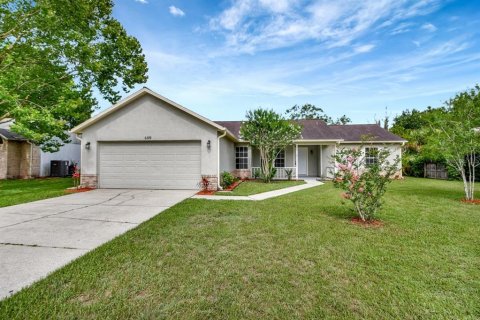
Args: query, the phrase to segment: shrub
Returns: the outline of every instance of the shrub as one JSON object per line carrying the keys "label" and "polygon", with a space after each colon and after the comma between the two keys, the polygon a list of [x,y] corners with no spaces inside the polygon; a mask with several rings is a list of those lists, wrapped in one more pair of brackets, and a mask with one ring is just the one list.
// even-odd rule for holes
{"label": "shrub", "polygon": [[287,179],[290,181],[292,179],[293,169],[289,168],[291,169],[285,169],[285,172],[287,176]]}
{"label": "shrub", "polygon": [[199,181],[198,185],[201,191],[205,191],[210,190],[211,185],[210,178],[209,180],[208,176],[202,176],[200,182]]}
{"label": "shrub", "polygon": [[235,182],[235,177],[229,172],[225,171],[221,173],[221,184],[222,188],[227,188]]}
{"label": "shrub", "polygon": [[268,171],[265,171],[265,169],[261,172],[260,173],[260,177],[263,181],[263,182],[267,183],[271,182],[271,180],[275,177],[277,170],[275,167],[271,167]]}
{"label": "shrub", "polygon": [[262,171],[258,170],[254,169],[256,170],[252,170],[252,174],[254,179],[258,179],[260,176],[260,172]]}
{"label": "shrub", "polygon": [[377,162],[366,165],[365,161],[365,157],[362,146],[360,149],[344,149],[340,150],[333,156],[336,162],[337,173],[336,171],[333,185],[344,190],[342,197],[351,201],[354,205],[354,210],[363,221],[371,220],[375,219],[376,215],[382,204],[381,198],[385,194],[387,185],[392,179],[398,170],[400,160],[398,156],[393,162],[389,162],[390,151],[385,148],[379,148],[376,154]]}

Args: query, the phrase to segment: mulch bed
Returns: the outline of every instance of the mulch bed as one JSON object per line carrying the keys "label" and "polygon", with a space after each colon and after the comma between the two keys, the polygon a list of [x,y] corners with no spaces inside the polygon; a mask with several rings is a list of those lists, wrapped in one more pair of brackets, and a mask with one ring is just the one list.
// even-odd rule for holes
{"label": "mulch bed", "polygon": [[198,195],[214,195],[216,191],[210,190],[202,190],[196,193]]}
{"label": "mulch bed", "polygon": [[361,218],[357,217],[354,217],[350,219],[353,224],[360,225],[366,227],[371,227],[378,228],[383,226],[384,224],[382,221],[378,220],[363,221]]}
{"label": "mulch bed", "polygon": [[94,188],[89,188],[83,187],[85,188],[69,188],[64,191],[67,193],[77,193],[90,191],[96,189]]}
{"label": "mulch bed", "polygon": [[478,205],[479,203],[480,205],[480,199],[476,199],[472,200],[462,199],[461,201],[465,203],[474,204]]}
{"label": "mulch bed", "polygon": [[[233,190],[240,184],[246,180],[238,180],[233,183],[233,184],[226,188],[221,191],[222,192],[228,192]],[[202,190],[198,192],[197,195],[213,195],[218,191]]]}
{"label": "mulch bed", "polygon": [[231,185],[228,187],[222,190],[225,191],[231,191],[235,189],[239,184],[243,182],[243,180],[238,180],[236,181]]}

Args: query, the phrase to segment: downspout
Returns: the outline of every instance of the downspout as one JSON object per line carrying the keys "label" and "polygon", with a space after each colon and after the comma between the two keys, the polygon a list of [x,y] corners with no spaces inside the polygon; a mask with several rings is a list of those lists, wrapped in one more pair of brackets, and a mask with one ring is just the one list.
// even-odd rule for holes
{"label": "downspout", "polygon": [[220,185],[220,139],[226,136],[227,132],[226,128],[222,135],[218,136],[217,139],[217,189],[221,190],[222,189]]}

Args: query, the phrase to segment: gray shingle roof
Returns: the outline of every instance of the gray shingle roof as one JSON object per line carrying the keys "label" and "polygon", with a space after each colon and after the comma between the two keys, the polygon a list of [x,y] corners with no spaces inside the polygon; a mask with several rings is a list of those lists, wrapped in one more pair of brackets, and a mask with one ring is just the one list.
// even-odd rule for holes
{"label": "gray shingle roof", "polygon": [[373,141],[385,141],[402,142],[406,141],[406,140],[388,131],[376,124],[349,124],[345,125],[330,125],[329,127],[335,134],[337,136],[347,141],[356,141],[354,142],[362,141],[367,136],[371,137]]}
{"label": "gray shingle roof", "polygon": [[[355,142],[362,141],[366,136],[371,137],[371,141],[405,142],[404,139],[389,132],[376,124],[334,125],[327,125],[323,120],[298,120],[298,123],[302,125],[302,139],[307,140],[331,140],[333,141],[344,140],[344,142]],[[242,121],[214,121],[218,124],[229,130],[236,138],[240,138],[239,134]]]}
{"label": "gray shingle roof", "polygon": [[0,136],[5,139],[11,141],[26,141],[28,140],[24,137],[7,129],[0,128]]}

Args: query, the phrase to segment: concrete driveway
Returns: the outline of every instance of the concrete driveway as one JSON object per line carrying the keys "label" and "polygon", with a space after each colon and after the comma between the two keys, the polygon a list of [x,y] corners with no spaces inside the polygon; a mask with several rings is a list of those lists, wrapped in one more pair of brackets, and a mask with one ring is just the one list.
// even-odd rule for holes
{"label": "concrete driveway", "polygon": [[38,280],[76,258],[133,228],[173,205],[193,195],[197,191],[191,190],[140,190],[101,189],[93,191],[75,194],[3,208],[0,208],[0,299],[5,297]]}

